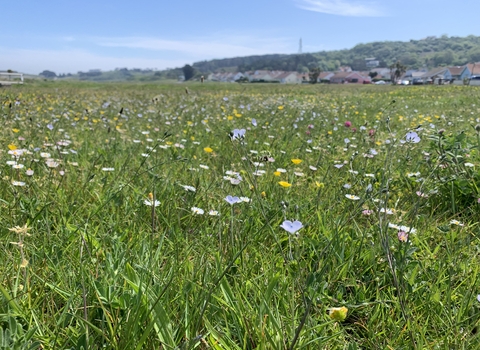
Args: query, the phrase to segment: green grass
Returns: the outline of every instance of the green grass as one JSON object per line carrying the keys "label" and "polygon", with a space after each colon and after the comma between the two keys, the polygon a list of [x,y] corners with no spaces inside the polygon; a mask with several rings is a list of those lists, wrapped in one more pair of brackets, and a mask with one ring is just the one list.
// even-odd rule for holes
{"label": "green grass", "polygon": [[[226,84],[54,83],[44,82],[0,90],[1,119],[0,253],[0,349],[414,349],[473,349],[479,347],[479,279],[479,135],[475,128],[479,124],[478,87],[433,86],[405,87],[385,86],[276,86]],[[299,220],[304,226],[294,235],[279,227],[286,220]],[[329,317],[332,308],[347,307],[347,317],[342,321]],[[245,141],[229,139],[229,131],[246,128]],[[408,131],[417,131],[419,143],[403,142]],[[234,186],[227,177],[227,171],[237,172],[242,181]],[[246,197],[251,200],[228,205],[225,196]],[[409,234],[406,242],[399,240],[398,230]],[[160,201],[157,207],[145,205],[147,199]],[[203,215],[195,215],[191,208],[203,208]],[[186,190],[183,186],[195,186],[196,192]],[[210,210],[218,210],[219,216],[208,215]],[[280,180],[292,186],[283,188]]]}

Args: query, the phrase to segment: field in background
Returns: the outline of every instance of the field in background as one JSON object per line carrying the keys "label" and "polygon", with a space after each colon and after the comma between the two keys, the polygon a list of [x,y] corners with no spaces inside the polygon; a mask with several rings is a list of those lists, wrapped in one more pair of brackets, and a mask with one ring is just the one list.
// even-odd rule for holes
{"label": "field in background", "polygon": [[43,82],[0,90],[1,129],[0,244],[0,347],[16,349],[318,349],[414,349],[477,348],[480,299],[479,267],[480,145],[480,88],[472,86],[275,86],[227,84],[112,84]]}

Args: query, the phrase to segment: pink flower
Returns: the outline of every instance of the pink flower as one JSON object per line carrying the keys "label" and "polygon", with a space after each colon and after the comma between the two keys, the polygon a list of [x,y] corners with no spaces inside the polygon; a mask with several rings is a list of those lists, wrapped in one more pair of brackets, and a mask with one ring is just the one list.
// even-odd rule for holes
{"label": "pink flower", "polygon": [[398,230],[398,238],[400,242],[407,242],[408,240],[408,233],[407,233],[404,231],[400,230],[399,232]]}
{"label": "pink flower", "polygon": [[352,123],[349,121],[345,121],[344,126],[347,127],[351,127]]}

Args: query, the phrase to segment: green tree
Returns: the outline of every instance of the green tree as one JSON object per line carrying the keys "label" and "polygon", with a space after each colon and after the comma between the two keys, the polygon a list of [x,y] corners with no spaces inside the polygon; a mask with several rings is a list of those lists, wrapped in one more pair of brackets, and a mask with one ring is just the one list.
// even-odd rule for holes
{"label": "green tree", "polygon": [[311,69],[310,70],[309,75],[309,79],[311,84],[315,84],[318,82],[318,78],[321,72],[320,68],[316,67]]}
{"label": "green tree", "polygon": [[397,62],[393,64],[390,67],[389,66],[393,85],[394,84],[396,84],[396,81],[406,72],[406,68],[408,68],[399,62],[401,61],[397,61]]}
{"label": "green tree", "polygon": [[47,70],[42,71],[44,72],[39,73],[39,75],[44,77],[47,78],[55,78],[57,76],[55,72]]}
{"label": "green tree", "polygon": [[187,81],[194,77],[196,71],[191,65],[187,64],[182,68],[182,69],[185,79],[185,81]]}

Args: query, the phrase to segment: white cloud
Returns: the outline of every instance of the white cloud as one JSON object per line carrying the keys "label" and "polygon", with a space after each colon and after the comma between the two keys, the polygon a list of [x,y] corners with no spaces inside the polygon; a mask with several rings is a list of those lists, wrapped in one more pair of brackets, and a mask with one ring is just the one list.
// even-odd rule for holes
{"label": "white cloud", "polygon": [[374,2],[356,1],[334,0],[295,0],[297,6],[305,10],[323,13],[343,16],[362,17],[379,17],[385,15],[384,11]]}
{"label": "white cloud", "polygon": [[170,40],[147,37],[102,38],[95,40],[97,45],[105,47],[115,47],[133,49],[139,49],[155,51],[169,51],[184,54],[199,60],[240,56],[259,55],[273,53],[283,53],[291,51],[290,43],[284,38],[263,38],[244,36],[216,36],[211,38],[200,38],[197,40]]}

